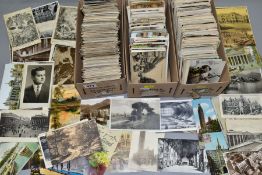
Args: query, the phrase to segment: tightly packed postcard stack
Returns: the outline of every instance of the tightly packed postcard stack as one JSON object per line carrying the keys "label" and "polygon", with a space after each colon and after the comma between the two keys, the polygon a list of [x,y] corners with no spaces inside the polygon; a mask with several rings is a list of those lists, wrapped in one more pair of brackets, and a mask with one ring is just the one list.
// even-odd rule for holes
{"label": "tightly packed postcard stack", "polygon": [[179,0],[173,0],[172,2],[174,18],[174,30],[176,38],[176,44],[178,60],[179,71],[181,82],[181,84],[198,84],[215,83],[219,81],[224,67],[225,63],[222,59],[218,53],[218,48],[220,44],[220,36],[217,23],[211,8],[211,0],[191,0],[187,1]]}
{"label": "tightly packed postcard stack", "polygon": [[129,0],[127,8],[130,42],[130,61],[131,83],[160,83],[167,82],[168,66],[169,35],[166,28],[166,4],[165,0],[147,1],[143,1]]}
{"label": "tightly packed postcard stack", "polygon": [[83,58],[83,70],[82,76],[84,83],[96,82],[100,81],[120,79],[121,77],[120,51],[119,33],[120,23],[120,14],[116,0],[104,1],[90,1],[86,0],[83,6],[82,11],[84,15],[83,22],[81,26],[81,36],[82,40],[81,49],[81,54]]}

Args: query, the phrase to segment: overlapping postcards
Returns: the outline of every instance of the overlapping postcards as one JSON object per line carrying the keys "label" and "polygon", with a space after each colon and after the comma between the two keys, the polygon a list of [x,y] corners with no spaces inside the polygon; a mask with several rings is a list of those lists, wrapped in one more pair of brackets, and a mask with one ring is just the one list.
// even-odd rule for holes
{"label": "overlapping postcards", "polygon": [[130,38],[129,42],[130,46],[130,61],[131,83],[160,83],[167,82],[168,68],[168,61],[169,39],[169,35],[166,28],[166,3],[164,0],[148,1],[137,1],[129,0],[127,8],[129,27],[129,34]]}
{"label": "overlapping postcards", "polygon": [[179,75],[181,79],[181,83],[186,84],[196,84],[213,83],[219,81],[223,70],[226,62],[221,59],[218,53],[218,48],[220,44],[220,38],[218,29],[218,25],[215,18],[211,8],[211,0],[205,0],[201,1],[197,0],[187,1],[177,0],[173,0],[172,2],[174,18],[173,18],[175,37],[176,35],[176,44],[178,59]]}
{"label": "overlapping postcards", "polygon": [[103,81],[120,79],[122,75],[121,68],[120,41],[119,35],[121,35],[120,30],[120,13],[119,6],[116,0],[112,0],[108,1],[85,1],[84,6],[83,4],[82,12],[84,15],[83,21],[81,27],[81,35],[82,41],[80,50],[83,61],[82,78],[84,83],[96,82]]}

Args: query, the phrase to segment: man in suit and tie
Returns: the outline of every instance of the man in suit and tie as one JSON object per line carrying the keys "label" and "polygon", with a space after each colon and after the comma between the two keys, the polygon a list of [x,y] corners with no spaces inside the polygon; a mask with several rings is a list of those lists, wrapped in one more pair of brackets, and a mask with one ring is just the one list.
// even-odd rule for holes
{"label": "man in suit and tie", "polygon": [[25,89],[23,102],[26,103],[48,103],[49,97],[49,88],[44,84],[46,79],[46,72],[44,68],[42,67],[37,67],[31,70],[31,77],[34,83],[26,88]]}

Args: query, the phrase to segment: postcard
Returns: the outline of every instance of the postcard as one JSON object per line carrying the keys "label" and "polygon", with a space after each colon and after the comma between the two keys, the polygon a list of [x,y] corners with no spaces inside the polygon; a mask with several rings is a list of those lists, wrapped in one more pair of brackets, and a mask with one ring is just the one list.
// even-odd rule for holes
{"label": "postcard", "polygon": [[10,137],[16,140],[19,138],[28,139],[37,142],[37,138],[38,134],[48,131],[49,127],[49,119],[48,110],[2,110],[0,116],[0,141],[4,141]]}
{"label": "postcard", "polygon": [[52,98],[50,114],[50,129],[57,129],[64,126],[75,123],[80,121],[80,96],[74,85],[70,85],[54,85],[52,88]]}
{"label": "postcard", "polygon": [[247,70],[237,74],[233,75],[231,75],[231,82],[227,88],[222,92],[225,94],[241,94],[258,93],[262,93],[262,82],[261,69],[255,69],[251,70]]}
{"label": "postcard", "polygon": [[250,23],[248,11],[247,7],[241,6],[237,7],[226,7],[216,8],[218,19],[220,26],[222,34],[224,45],[226,47],[234,48],[235,47],[256,45],[253,34],[252,28]]}
{"label": "postcard", "polygon": [[133,170],[140,171],[157,171],[158,148],[158,137],[162,137],[165,135],[163,134],[158,134],[153,132],[139,131],[133,131],[132,134],[131,144],[129,158],[128,164],[128,168]]}
{"label": "postcard", "polygon": [[0,155],[0,163],[1,161],[0,168],[0,174],[17,174],[22,170],[25,165],[30,159],[32,157],[39,147],[39,144],[37,143],[29,143],[31,142],[26,143],[20,142],[22,143],[12,142],[1,142],[0,145],[1,154]]}
{"label": "postcard", "polygon": [[61,163],[67,162],[81,156],[87,156],[91,154],[96,151],[101,151],[102,148],[99,134],[98,129],[96,124],[94,120],[89,121],[85,120],[85,121],[80,122],[61,128],[41,134],[39,136],[39,143],[40,143],[46,167],[49,168],[56,164]]}
{"label": "postcard", "polygon": [[3,76],[0,94],[0,109],[5,110],[12,110],[19,109],[20,103],[20,98],[22,82],[23,80],[24,64],[19,64],[11,63],[5,65],[5,68]]}
{"label": "postcard", "polygon": [[237,75],[243,73],[245,73],[245,71],[251,71],[255,69],[260,69],[262,66],[262,60],[260,55],[256,47],[254,46],[244,46],[246,47],[230,48],[225,48],[225,51],[228,62],[230,75]]}
{"label": "postcard", "polygon": [[55,25],[56,14],[58,9],[59,4],[58,1],[57,1],[47,4],[31,9],[36,23],[36,25],[40,33],[40,37],[43,38],[51,38]]}
{"label": "postcard", "polygon": [[11,13],[4,15],[4,19],[6,26],[10,43],[11,47],[12,45],[12,50],[14,51],[33,45],[37,44],[41,42],[39,33],[36,27],[35,21],[33,17],[32,10],[31,8],[28,8],[21,10]]}
{"label": "postcard", "polygon": [[110,116],[110,125],[111,129],[130,129],[151,130],[159,130],[160,128],[160,99],[158,98],[152,98],[148,99],[144,98],[126,98],[124,99],[112,99],[111,101]]}
{"label": "postcard", "polygon": [[106,126],[103,126],[98,124],[97,126],[100,137],[103,150],[104,151],[108,153],[108,157],[111,158],[114,153],[118,143],[120,139],[120,137],[122,133],[121,131],[111,130]]}
{"label": "postcard", "polygon": [[17,50],[12,52],[12,62],[26,62],[45,61],[49,61],[49,57],[51,46],[51,38],[42,38],[41,41],[41,43],[37,44],[21,49]]}
{"label": "postcard", "polygon": [[173,139],[165,138],[159,138],[158,141],[158,151],[159,149],[158,158],[158,170],[161,172],[174,172],[191,173],[195,174],[202,173],[207,171],[207,164],[206,155],[205,151],[200,149],[199,145],[198,140]]}
{"label": "postcard", "polygon": [[217,115],[213,106],[212,102],[210,98],[202,98],[200,99],[195,99],[192,101],[195,118],[197,125],[197,126],[199,133],[204,134],[202,133],[220,132],[221,130],[221,128],[218,120]]}
{"label": "postcard", "polygon": [[54,48],[52,60],[55,62],[54,67],[54,85],[70,84],[74,84],[74,68],[75,52],[75,48],[66,46],[57,45],[56,44]]}
{"label": "postcard", "polygon": [[196,130],[196,123],[194,117],[193,109],[192,104],[192,100],[175,100],[171,101],[162,101],[160,102],[161,108],[161,131],[171,131],[169,130],[175,131]]}
{"label": "postcard", "polygon": [[51,86],[53,78],[53,63],[27,63],[24,75],[25,78],[23,79],[21,95],[20,102],[20,108],[22,109],[39,108],[49,108],[51,97]]}
{"label": "postcard", "polygon": [[262,161],[262,151],[247,151],[245,152],[229,152],[224,154],[224,156],[229,173],[230,174],[248,174],[257,175],[261,173],[261,166],[260,162]]}
{"label": "postcard", "polygon": [[123,131],[118,142],[114,153],[112,157],[111,158],[110,166],[107,169],[108,172],[130,172],[133,170],[128,169],[128,164],[130,149],[131,144],[132,132],[127,131]]}
{"label": "postcard", "polygon": [[76,33],[76,24],[77,12],[77,8],[72,6],[59,6],[58,12],[56,18],[55,30],[54,31],[52,37],[52,44],[58,44],[75,47]]}

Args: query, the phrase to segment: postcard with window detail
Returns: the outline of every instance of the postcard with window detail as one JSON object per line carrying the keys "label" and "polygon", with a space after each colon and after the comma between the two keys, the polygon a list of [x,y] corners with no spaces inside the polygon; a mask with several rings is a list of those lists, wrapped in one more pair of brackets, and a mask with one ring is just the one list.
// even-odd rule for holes
{"label": "postcard with window detail", "polygon": [[45,164],[47,168],[49,168],[59,163],[67,162],[76,158],[80,156],[87,156],[91,154],[96,151],[101,151],[102,149],[101,142],[97,126],[94,120],[90,121],[84,120],[86,121],[79,122],[59,129],[40,134],[38,138],[44,157]]}
{"label": "postcard with window detail", "polygon": [[52,36],[52,44],[58,44],[75,47],[76,33],[76,23],[77,13],[77,9],[76,7],[66,6],[59,6],[58,12],[56,18],[57,18],[56,21],[55,29]]}
{"label": "postcard with window detail", "polygon": [[10,45],[12,46],[12,50],[14,51],[37,44],[41,42],[39,33],[36,26],[34,18],[32,13],[32,9],[31,8],[27,8],[22,10],[11,13],[4,15],[4,20],[7,28],[8,38],[9,36]]}

